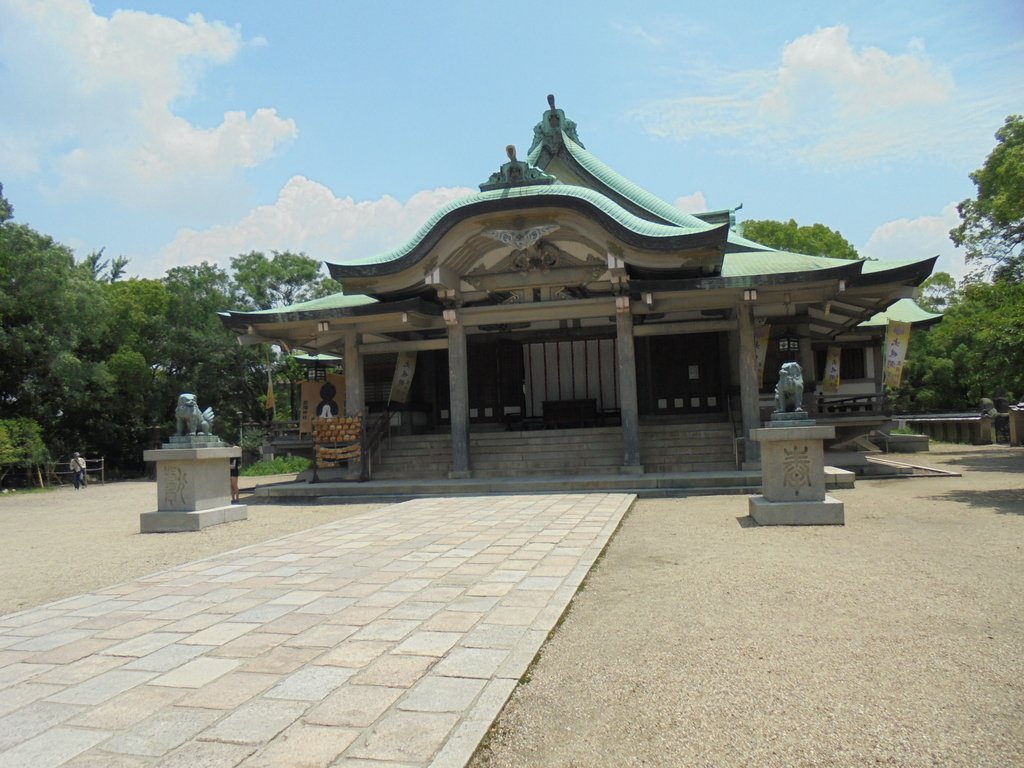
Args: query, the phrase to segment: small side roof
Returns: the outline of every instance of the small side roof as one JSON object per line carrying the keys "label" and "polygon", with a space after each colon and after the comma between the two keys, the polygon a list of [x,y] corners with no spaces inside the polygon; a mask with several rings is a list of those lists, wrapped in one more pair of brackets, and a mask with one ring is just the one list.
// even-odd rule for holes
{"label": "small side roof", "polygon": [[905,298],[897,301],[884,311],[874,315],[868,320],[861,323],[861,327],[872,327],[885,326],[891,321],[911,323],[914,327],[927,327],[933,325],[942,319],[942,314],[931,312],[923,308],[913,299]]}

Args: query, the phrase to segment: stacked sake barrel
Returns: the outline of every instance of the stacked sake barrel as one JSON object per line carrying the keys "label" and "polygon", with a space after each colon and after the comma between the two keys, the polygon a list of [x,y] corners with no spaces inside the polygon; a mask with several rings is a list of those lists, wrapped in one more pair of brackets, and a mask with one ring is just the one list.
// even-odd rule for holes
{"label": "stacked sake barrel", "polygon": [[316,460],[318,468],[325,468],[340,462],[359,458],[361,453],[362,420],[360,416],[352,417],[318,417],[313,420],[313,432],[316,449]]}

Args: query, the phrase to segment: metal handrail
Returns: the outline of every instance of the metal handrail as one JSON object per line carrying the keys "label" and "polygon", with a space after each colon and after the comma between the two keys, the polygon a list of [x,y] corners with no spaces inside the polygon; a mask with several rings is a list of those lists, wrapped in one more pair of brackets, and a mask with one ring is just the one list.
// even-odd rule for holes
{"label": "metal handrail", "polygon": [[365,427],[362,431],[361,454],[363,458],[362,470],[360,480],[364,481],[372,478],[373,451],[377,451],[378,459],[381,447],[385,442],[390,445],[391,432],[390,427],[393,413],[390,408],[385,408],[385,410],[377,414],[373,418],[367,417]]}

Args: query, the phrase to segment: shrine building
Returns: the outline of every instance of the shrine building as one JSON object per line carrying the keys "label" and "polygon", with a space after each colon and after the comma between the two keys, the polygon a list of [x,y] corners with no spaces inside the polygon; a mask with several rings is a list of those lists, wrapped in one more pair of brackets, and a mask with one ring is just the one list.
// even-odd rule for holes
{"label": "shrine building", "polygon": [[846,260],[774,250],[741,236],[732,209],[690,215],[655,196],[606,165],[586,147],[575,122],[550,98],[523,156],[510,144],[505,161],[478,186],[480,191],[444,205],[403,245],[374,257],[327,266],[343,293],[264,312],[223,312],[222,320],[245,344],[270,343],[310,355],[338,355],[344,363],[343,408],[346,415],[384,413],[398,433],[444,436],[433,473],[468,478],[489,468],[474,436],[484,434],[577,431],[582,445],[612,442],[615,455],[605,471],[634,474],[666,470],[673,448],[655,435],[693,433],[699,454],[710,424],[727,447],[719,464],[756,466],[759,447],[747,437],[773,410],[773,390],[781,363],[799,361],[805,380],[804,408],[821,423],[835,424],[840,439],[865,434],[885,424],[883,337],[891,321],[921,328],[940,319],[913,303],[918,287],[931,273],[936,257],[898,261]]}

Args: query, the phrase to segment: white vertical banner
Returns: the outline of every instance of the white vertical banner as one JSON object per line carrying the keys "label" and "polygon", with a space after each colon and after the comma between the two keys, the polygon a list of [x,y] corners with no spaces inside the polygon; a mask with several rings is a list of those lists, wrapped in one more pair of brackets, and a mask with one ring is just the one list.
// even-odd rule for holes
{"label": "white vertical banner", "polygon": [[910,323],[894,321],[890,320],[887,327],[885,342],[884,385],[891,387],[899,387],[906,354],[910,338],[911,327]]}
{"label": "white vertical banner", "polygon": [[389,402],[405,403],[408,401],[409,393],[416,366],[416,351],[406,351],[398,353],[397,360],[389,397]]}
{"label": "white vertical banner", "polygon": [[822,388],[824,393],[838,393],[841,380],[840,362],[841,364],[841,348],[837,346],[828,346],[827,351]]}
{"label": "white vertical banner", "polygon": [[767,350],[770,339],[770,326],[767,322],[755,327],[754,342],[754,351],[756,368],[758,373],[758,387],[762,386],[764,379],[764,372]]}

